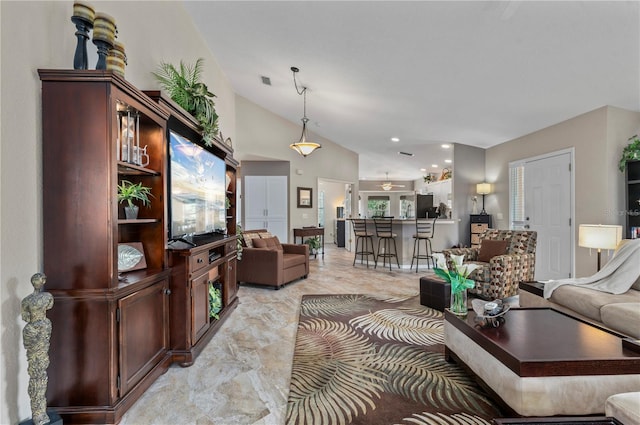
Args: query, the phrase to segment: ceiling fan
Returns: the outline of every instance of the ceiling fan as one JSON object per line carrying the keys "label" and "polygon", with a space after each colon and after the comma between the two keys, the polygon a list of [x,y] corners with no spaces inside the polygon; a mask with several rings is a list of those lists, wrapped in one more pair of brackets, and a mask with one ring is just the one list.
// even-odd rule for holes
{"label": "ceiling fan", "polygon": [[381,184],[380,186],[383,190],[388,191],[393,190],[391,189],[395,187],[404,188],[405,186],[406,185],[401,185],[391,184],[393,183],[389,180],[388,173],[387,171],[386,176],[386,181]]}

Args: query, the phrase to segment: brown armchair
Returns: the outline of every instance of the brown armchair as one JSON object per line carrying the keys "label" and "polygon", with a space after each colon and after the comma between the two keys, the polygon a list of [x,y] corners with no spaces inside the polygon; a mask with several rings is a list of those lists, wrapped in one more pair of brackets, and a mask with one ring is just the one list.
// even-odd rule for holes
{"label": "brown armchair", "polygon": [[307,278],[309,271],[309,248],[307,244],[282,244],[265,229],[243,231],[242,237],[243,247],[237,269],[237,281],[242,282],[279,288],[288,283],[300,278]]}
{"label": "brown armchair", "polygon": [[451,255],[464,255],[464,263],[469,262],[481,266],[468,277],[475,281],[475,287],[468,291],[484,299],[502,299],[518,294],[519,282],[533,281],[535,268],[535,254],[537,238],[537,231],[522,231],[489,229],[480,235],[480,240],[499,241],[505,241],[501,253],[497,255],[492,255],[486,251],[495,248],[497,244],[486,243],[483,251],[482,241],[480,248],[456,248],[443,250],[448,266],[452,267]]}

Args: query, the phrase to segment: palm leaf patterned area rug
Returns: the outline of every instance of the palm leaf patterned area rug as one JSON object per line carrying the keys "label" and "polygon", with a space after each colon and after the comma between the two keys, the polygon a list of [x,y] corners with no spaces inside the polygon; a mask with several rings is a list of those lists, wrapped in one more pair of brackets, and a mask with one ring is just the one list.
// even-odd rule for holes
{"label": "palm leaf patterned area rug", "polygon": [[302,298],[287,408],[287,425],[308,424],[326,425],[339,424],[407,424],[491,424],[491,419],[502,415],[498,407],[470,376],[455,364],[446,362],[444,356],[443,313],[420,305],[418,296],[392,298],[369,295],[307,295]]}

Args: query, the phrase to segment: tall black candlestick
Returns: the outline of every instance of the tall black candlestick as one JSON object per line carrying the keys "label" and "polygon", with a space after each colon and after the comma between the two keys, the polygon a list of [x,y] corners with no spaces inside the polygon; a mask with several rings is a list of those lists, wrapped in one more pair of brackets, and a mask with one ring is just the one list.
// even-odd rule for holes
{"label": "tall black candlestick", "polygon": [[96,70],[106,70],[106,58],[108,54],[109,49],[113,47],[113,44],[107,41],[103,40],[98,40],[94,38],[93,42],[97,47],[98,57],[98,61],[96,65]]}
{"label": "tall black candlestick", "polygon": [[74,69],[88,69],[87,41],[89,37],[89,31],[93,26],[90,21],[79,16],[72,16],[71,19],[75,25],[77,30],[75,34],[77,38],[77,44],[74,57]]}

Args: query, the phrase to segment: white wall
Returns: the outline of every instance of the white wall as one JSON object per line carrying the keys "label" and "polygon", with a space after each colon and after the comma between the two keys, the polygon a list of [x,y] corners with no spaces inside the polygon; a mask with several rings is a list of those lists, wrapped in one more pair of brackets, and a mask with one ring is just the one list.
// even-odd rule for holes
{"label": "white wall", "polygon": [[[0,1],[1,34],[1,72],[0,188],[1,199],[0,264],[1,348],[0,353],[0,424],[14,424],[30,416],[26,354],[22,346],[21,332],[24,324],[20,316],[20,302],[32,289],[30,282],[31,275],[42,270],[42,220],[48,219],[41,203],[41,104],[40,85],[37,68],[72,69],[76,41],[74,25],[70,21],[73,1],[22,2]],[[192,64],[199,56],[205,59],[203,80],[217,96],[216,105],[222,132],[235,141],[235,98],[230,84],[196,30],[180,2],[96,2],[96,9],[112,15],[117,21],[120,39],[125,45],[129,65],[126,70],[126,79],[141,89],[159,89],[151,73],[160,61],[178,63],[181,59]],[[90,41],[87,49],[96,49]],[[89,67],[96,67],[93,60]]]}

